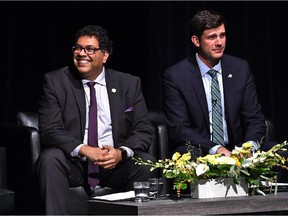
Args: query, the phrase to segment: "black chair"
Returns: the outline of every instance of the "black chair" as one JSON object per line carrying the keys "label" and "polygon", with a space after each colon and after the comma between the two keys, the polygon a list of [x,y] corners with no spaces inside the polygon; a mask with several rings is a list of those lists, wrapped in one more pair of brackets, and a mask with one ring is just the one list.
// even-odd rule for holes
{"label": "black chair", "polygon": [[32,200],[33,196],[32,196],[34,189],[35,184],[34,179],[32,176],[31,164],[31,159],[30,155],[31,151],[30,138],[30,133],[27,129],[31,128],[24,128],[17,125],[11,124],[1,124],[0,128],[1,146],[5,148],[6,162],[5,168],[6,172],[6,181],[7,189],[14,191],[14,214],[31,214],[34,212],[35,204]]}
{"label": "black chair", "polygon": [[[38,131],[38,117],[37,113],[33,112],[19,112],[17,116],[18,125],[23,128],[26,128],[29,132],[30,136],[29,138],[31,150],[31,168],[30,170],[32,171],[33,175],[36,175],[35,170],[35,164],[38,158],[40,151],[40,139]],[[70,191],[69,189],[70,195],[69,205],[70,211],[74,214],[87,214],[87,203],[88,196],[85,191],[83,186],[79,186],[77,187],[70,187]],[[109,188],[101,188],[93,195],[97,196],[113,193],[114,191],[113,189]],[[40,203],[38,203],[40,212],[42,212]],[[39,197],[38,190],[36,193],[36,197],[40,198]]]}
{"label": "black chair", "polygon": [[[155,130],[155,134],[154,143],[150,146],[149,153],[155,156],[157,160],[161,159],[164,160],[164,159],[169,157],[170,152],[169,151],[170,147],[169,149],[168,132],[165,123],[164,113],[162,112],[156,111],[152,111],[150,110],[148,114],[149,114],[149,119],[152,123],[154,126]],[[158,170],[158,177],[162,178],[164,183],[163,185],[163,189],[162,193],[165,194],[169,194],[171,190],[171,188],[170,190],[172,184],[170,179],[168,179],[162,174],[162,170]]]}
{"label": "black chair", "polygon": [[[15,205],[14,214],[24,214],[28,215],[37,214],[42,214],[44,213],[40,203],[40,195],[39,195],[37,178],[35,170],[35,164],[40,152],[40,141],[38,131],[38,117],[36,113],[24,112],[20,112],[17,117],[18,121],[18,125],[1,125],[0,128],[3,143],[10,144],[6,146],[7,172],[7,181],[8,187],[15,192]],[[83,188],[84,187],[76,187],[70,188],[71,198],[69,201],[69,205],[71,212],[75,212],[75,214],[87,214],[87,206],[86,202],[88,197]]]}
{"label": "black chair", "polygon": [[0,215],[7,214],[13,214],[14,212],[14,197],[15,195],[13,191],[8,189],[7,180],[7,174],[6,155],[6,147],[5,147],[1,145],[0,148]]}
{"label": "black chair", "polygon": [[274,128],[273,124],[271,120],[266,118],[265,122],[266,126],[266,130],[265,139],[267,141],[273,141],[274,139]]}
{"label": "black chair", "polygon": [[164,113],[156,111],[150,111],[148,112],[150,123],[151,121],[154,126],[156,131],[155,132],[155,136],[154,143],[150,146],[149,153],[153,155],[158,159],[165,159],[169,155],[169,151],[168,132],[165,123]]}
{"label": "black chair", "polygon": [[[40,152],[40,140],[38,130],[38,115],[34,112],[18,112],[17,119],[18,125],[5,125],[1,131],[1,132],[5,138],[5,143],[10,143],[8,150],[7,158],[11,162],[7,162],[11,165],[8,168],[11,172],[7,181],[15,192],[15,214],[43,214],[39,200],[38,184],[35,171],[35,164]],[[149,113],[150,119],[156,130],[155,141],[149,150],[151,154],[155,155],[157,159],[164,159],[168,154],[167,142],[168,136],[166,128],[164,124],[164,117],[162,113],[150,111]],[[75,212],[75,214],[87,214],[87,208],[86,201],[88,197],[84,190],[84,187],[80,186],[81,187],[70,187],[71,198],[70,203],[71,212]],[[114,192],[109,188],[98,190],[96,195],[102,195]]]}

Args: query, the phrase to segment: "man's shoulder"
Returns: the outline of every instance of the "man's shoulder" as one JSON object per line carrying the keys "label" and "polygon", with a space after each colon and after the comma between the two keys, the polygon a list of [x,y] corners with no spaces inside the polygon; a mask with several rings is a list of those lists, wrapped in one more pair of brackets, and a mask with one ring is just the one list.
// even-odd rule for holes
{"label": "man's shoulder", "polygon": [[238,62],[236,61],[241,62],[247,62],[247,60],[243,58],[228,54],[224,54],[221,59],[223,60],[221,61],[235,61]]}
{"label": "man's shoulder", "polygon": [[139,77],[130,73],[128,73],[116,70],[110,68],[106,68],[106,72],[105,70],[106,76],[111,77],[117,79],[139,79]]}
{"label": "man's shoulder", "polygon": [[48,75],[56,75],[65,74],[69,72],[69,67],[67,66],[65,66],[54,70],[52,70],[46,73]]}
{"label": "man's shoulder", "polygon": [[75,70],[72,68],[68,66],[63,66],[63,67],[50,71],[45,74],[45,76],[51,78],[49,79],[54,79],[61,80],[61,79],[65,80],[69,79],[70,80],[81,80],[80,73],[79,73]]}
{"label": "man's shoulder", "polygon": [[191,56],[180,60],[172,65],[165,70],[168,71],[172,71],[176,70],[177,71],[181,70],[182,71],[189,70],[190,68],[193,69],[195,67],[197,67],[197,63],[195,57]]}

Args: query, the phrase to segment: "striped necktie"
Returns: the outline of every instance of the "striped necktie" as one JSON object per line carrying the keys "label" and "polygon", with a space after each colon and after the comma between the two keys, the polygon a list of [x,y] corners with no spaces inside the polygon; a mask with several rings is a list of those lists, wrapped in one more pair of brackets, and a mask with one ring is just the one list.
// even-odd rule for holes
{"label": "striped necktie", "polygon": [[224,145],[224,136],[223,127],[222,114],[222,110],[221,95],[218,81],[217,76],[217,71],[213,69],[212,69],[208,71],[208,73],[212,78],[211,85],[211,89],[212,109],[212,141],[217,144],[222,145]]}

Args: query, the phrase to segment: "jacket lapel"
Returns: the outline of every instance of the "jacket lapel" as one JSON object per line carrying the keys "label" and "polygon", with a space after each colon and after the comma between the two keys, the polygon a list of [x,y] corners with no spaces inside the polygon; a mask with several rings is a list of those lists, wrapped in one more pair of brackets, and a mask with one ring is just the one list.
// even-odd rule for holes
{"label": "jacket lapel", "polygon": [[76,76],[74,76],[72,72],[71,73],[68,69],[64,72],[66,73],[71,85],[70,86],[72,91],[75,98],[76,104],[77,104],[80,118],[81,126],[81,136],[83,139],[85,131],[86,115],[86,107],[85,94],[83,86],[81,79]]}
{"label": "jacket lapel", "polygon": [[206,122],[207,126],[209,126],[209,117],[208,108],[205,91],[201,75],[201,73],[196,60],[195,57],[188,60],[191,64],[190,72],[191,70],[191,77],[190,79],[193,87],[198,99],[199,103],[204,115]]}
{"label": "jacket lapel", "polygon": [[231,107],[230,107],[233,103],[233,95],[235,94],[233,90],[233,78],[234,76],[233,71],[231,67],[225,59],[225,57],[223,56],[221,64],[222,64],[222,75],[224,94],[225,108],[225,112],[226,120],[228,116],[229,118],[229,113],[231,113]]}
{"label": "jacket lapel", "polygon": [[118,114],[119,110],[116,108],[119,107],[120,101],[119,92],[120,94],[120,89],[118,84],[114,78],[112,72],[111,73],[110,69],[106,68],[105,77],[107,86],[107,90],[109,99],[110,107],[111,121],[112,125],[113,139],[116,140],[118,128]]}

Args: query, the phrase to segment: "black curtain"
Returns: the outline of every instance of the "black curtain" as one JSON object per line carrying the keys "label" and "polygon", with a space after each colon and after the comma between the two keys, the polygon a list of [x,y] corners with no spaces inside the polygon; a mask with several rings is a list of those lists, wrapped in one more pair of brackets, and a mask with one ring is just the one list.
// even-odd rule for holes
{"label": "black curtain", "polygon": [[190,55],[192,50],[189,29],[189,21],[196,11],[203,9],[214,9],[224,14],[228,23],[227,28],[227,44],[226,53],[247,59],[250,64],[256,83],[258,95],[264,114],[274,123],[276,139],[280,142],[287,139],[287,108],[288,88],[286,82],[287,75],[286,64],[288,45],[286,38],[286,29],[288,18],[288,2],[282,1],[182,1],[67,1],[60,2],[56,1],[46,2],[38,1],[30,1],[8,2],[0,2],[2,11],[0,15],[1,29],[0,37],[1,41],[1,68],[2,82],[0,94],[1,102],[0,123],[15,123],[17,111],[37,111],[43,73],[66,65],[72,57],[71,48],[75,31],[87,24],[98,24],[107,29],[114,44],[114,51],[107,66],[125,72],[139,76],[142,80],[143,92],[150,110],[162,111],[162,98],[161,94],[162,86],[161,77],[164,70],[178,61]]}

